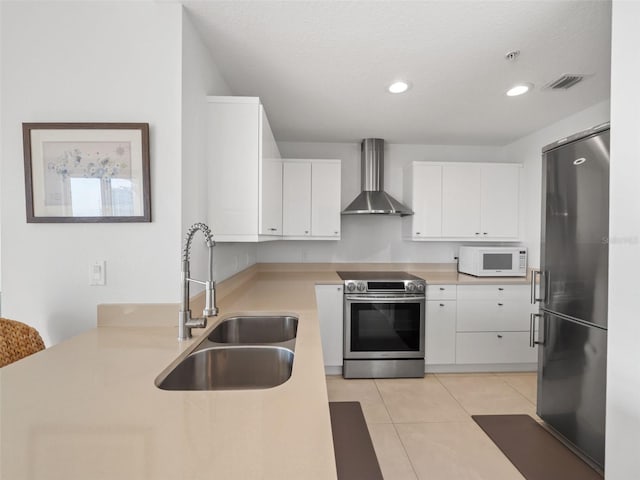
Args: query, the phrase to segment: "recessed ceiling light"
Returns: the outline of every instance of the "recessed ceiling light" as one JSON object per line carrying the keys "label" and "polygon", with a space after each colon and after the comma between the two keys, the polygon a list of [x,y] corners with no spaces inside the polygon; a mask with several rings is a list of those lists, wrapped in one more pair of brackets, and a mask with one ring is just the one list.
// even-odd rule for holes
{"label": "recessed ceiling light", "polygon": [[388,87],[388,91],[391,93],[402,93],[408,90],[409,86],[410,85],[406,82],[402,81],[397,81],[392,84]]}
{"label": "recessed ceiling light", "polygon": [[533,86],[532,84],[528,83],[522,83],[517,85],[516,85],[507,91],[506,94],[508,96],[517,96],[522,95],[528,92]]}

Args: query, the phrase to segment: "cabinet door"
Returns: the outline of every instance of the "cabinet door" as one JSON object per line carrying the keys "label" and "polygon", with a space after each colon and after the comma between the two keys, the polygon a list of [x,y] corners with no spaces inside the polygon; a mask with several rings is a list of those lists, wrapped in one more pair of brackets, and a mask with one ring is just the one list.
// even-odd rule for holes
{"label": "cabinet door", "polygon": [[315,289],[316,293],[317,312],[320,329],[324,361],[325,366],[343,366],[343,287],[340,285],[316,285]]}
{"label": "cabinet door", "polygon": [[517,238],[519,228],[519,178],[521,168],[517,165],[483,165],[481,176],[481,228],[483,237],[500,238]]}
{"label": "cabinet door", "polygon": [[474,285],[457,285],[457,296],[458,300],[503,300],[507,299],[518,300],[522,305],[530,305],[530,286],[527,284],[496,284],[492,285],[488,284],[478,284]]}
{"label": "cabinet door", "polygon": [[456,300],[444,300],[442,301],[427,301],[426,316],[425,363],[429,365],[451,364],[455,363],[456,357]]}
{"label": "cabinet door", "polygon": [[480,216],[481,166],[471,164],[442,165],[442,237],[457,237],[480,238],[481,234],[480,223]]}
{"label": "cabinet door", "polygon": [[502,364],[533,363],[537,362],[537,348],[529,348],[529,332],[466,332],[456,334],[456,359],[458,364]]}
{"label": "cabinet door", "polygon": [[412,237],[417,238],[442,237],[442,166],[438,165],[432,165],[425,163],[416,163],[413,167],[413,208],[415,213],[412,218],[413,226]]}
{"label": "cabinet door", "polygon": [[457,321],[457,332],[497,331],[527,331],[529,328],[529,314],[531,313],[530,302],[512,299],[501,300],[458,300]]}
{"label": "cabinet door", "polygon": [[310,236],[311,232],[311,162],[283,162],[283,235],[288,236]]}
{"label": "cabinet door", "polygon": [[207,111],[208,115],[207,152],[209,192],[209,224],[213,230],[216,240],[232,238],[240,241],[244,237],[256,236],[258,227],[258,212],[256,207],[259,202],[259,172],[258,165],[260,145],[258,133],[260,122],[260,112],[257,104],[218,103],[213,101],[208,104]]}
{"label": "cabinet door", "polygon": [[260,194],[259,216],[260,220],[259,225],[259,233],[262,235],[282,235],[282,162],[280,154],[263,108],[261,107],[261,135],[260,182],[259,186]]}
{"label": "cabinet door", "polygon": [[341,217],[340,213],[341,205],[341,163],[338,161],[312,161],[311,210],[311,231],[313,236],[340,237],[340,225]]}

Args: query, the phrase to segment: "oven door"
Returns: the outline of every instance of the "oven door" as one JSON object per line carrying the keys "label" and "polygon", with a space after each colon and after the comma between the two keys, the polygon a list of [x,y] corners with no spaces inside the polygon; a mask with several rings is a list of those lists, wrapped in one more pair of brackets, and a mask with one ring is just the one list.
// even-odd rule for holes
{"label": "oven door", "polygon": [[421,295],[345,295],[344,358],[349,359],[381,359],[424,358],[425,348],[425,297]]}

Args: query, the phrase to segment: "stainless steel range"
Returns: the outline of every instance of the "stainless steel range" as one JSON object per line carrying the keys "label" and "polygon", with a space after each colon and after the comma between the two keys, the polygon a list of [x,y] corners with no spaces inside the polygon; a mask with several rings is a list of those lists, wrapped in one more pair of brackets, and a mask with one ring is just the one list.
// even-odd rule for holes
{"label": "stainless steel range", "polygon": [[425,298],[426,282],[422,279],[404,272],[340,272],[336,272],[344,282],[344,358],[343,377],[348,378],[369,378],[424,377],[425,340]]}

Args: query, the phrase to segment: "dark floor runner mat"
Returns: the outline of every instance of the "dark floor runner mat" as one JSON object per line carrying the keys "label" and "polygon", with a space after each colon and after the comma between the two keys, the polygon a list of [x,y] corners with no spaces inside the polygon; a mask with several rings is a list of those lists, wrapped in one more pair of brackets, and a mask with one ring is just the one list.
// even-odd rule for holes
{"label": "dark floor runner mat", "polygon": [[603,476],[592,468],[528,415],[476,415],[471,416],[527,480],[602,480]]}
{"label": "dark floor runner mat", "polygon": [[383,478],[362,410],[359,402],[329,402],[330,414],[337,470],[338,480],[382,480]]}

